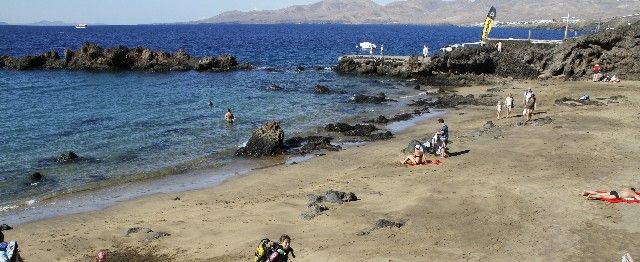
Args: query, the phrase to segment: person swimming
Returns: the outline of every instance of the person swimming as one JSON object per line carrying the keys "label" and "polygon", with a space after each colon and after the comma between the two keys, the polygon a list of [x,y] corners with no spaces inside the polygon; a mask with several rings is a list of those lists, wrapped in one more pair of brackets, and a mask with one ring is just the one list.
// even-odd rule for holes
{"label": "person swimming", "polygon": [[213,103],[212,100],[209,100],[208,105],[209,107],[213,107]]}
{"label": "person swimming", "polygon": [[233,123],[235,118],[233,112],[232,114],[231,109],[227,109],[229,110],[225,113],[224,117],[225,121],[227,121],[229,123]]}

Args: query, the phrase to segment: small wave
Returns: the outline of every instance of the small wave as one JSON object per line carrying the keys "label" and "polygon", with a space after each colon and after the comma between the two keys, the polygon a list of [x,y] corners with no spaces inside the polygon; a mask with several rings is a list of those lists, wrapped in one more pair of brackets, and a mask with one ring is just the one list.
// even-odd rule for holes
{"label": "small wave", "polygon": [[398,97],[401,99],[403,99],[415,97],[422,96],[428,94],[425,92],[420,92],[419,94],[413,95],[404,96]]}
{"label": "small wave", "polygon": [[9,205],[5,206],[0,206],[0,212],[4,212],[9,210],[18,208],[20,206],[16,205]]}
{"label": "small wave", "polygon": [[29,206],[30,206],[36,203],[37,201],[34,199],[30,200],[29,200],[24,203]]}

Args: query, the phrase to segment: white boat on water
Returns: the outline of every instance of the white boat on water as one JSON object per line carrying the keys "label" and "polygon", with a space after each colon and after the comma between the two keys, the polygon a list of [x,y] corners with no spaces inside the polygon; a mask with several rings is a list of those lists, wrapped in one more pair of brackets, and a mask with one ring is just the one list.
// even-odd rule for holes
{"label": "white boat on water", "polygon": [[368,42],[361,42],[359,45],[360,48],[363,49],[373,49],[377,48],[375,44]]}
{"label": "white boat on water", "polygon": [[75,27],[77,29],[85,29],[87,28],[87,24],[76,24]]}

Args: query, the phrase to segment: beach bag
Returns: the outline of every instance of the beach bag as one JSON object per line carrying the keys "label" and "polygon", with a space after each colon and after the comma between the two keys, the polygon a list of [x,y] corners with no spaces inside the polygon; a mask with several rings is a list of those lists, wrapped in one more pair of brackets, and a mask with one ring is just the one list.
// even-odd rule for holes
{"label": "beach bag", "polygon": [[0,242],[0,262],[16,262],[17,260],[17,251],[16,253],[17,247],[17,243],[14,241],[12,241],[8,243],[6,242]]}
{"label": "beach bag", "polygon": [[254,258],[254,262],[262,262],[269,261],[271,256],[273,252],[274,253],[272,248],[273,246],[273,242],[272,242],[267,238],[261,240],[258,246],[257,246]]}

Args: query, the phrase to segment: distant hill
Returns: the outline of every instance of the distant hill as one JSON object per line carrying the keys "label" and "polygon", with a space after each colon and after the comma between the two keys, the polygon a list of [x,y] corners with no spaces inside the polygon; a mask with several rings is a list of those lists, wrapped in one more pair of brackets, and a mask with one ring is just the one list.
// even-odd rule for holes
{"label": "distant hill", "polygon": [[497,7],[497,20],[507,22],[554,19],[559,20],[568,13],[579,19],[594,20],[601,19],[606,20],[612,17],[640,13],[640,2],[636,0],[568,0],[564,1],[550,0],[504,0],[500,1],[480,0],[412,0],[396,1],[386,5],[380,5],[370,0],[324,0],[313,4],[305,5],[297,5],[277,10],[244,12],[236,11],[226,12],[204,20],[194,21],[196,23],[254,23],[259,24],[282,23],[336,23],[359,24],[379,23],[424,24],[474,24],[483,22],[491,5]]}
{"label": "distant hill", "polygon": [[2,22],[0,22],[0,25],[8,25],[8,23]]}
{"label": "distant hill", "polygon": [[75,24],[61,21],[51,21],[43,20],[38,22],[26,24],[26,25],[39,26],[71,26]]}

